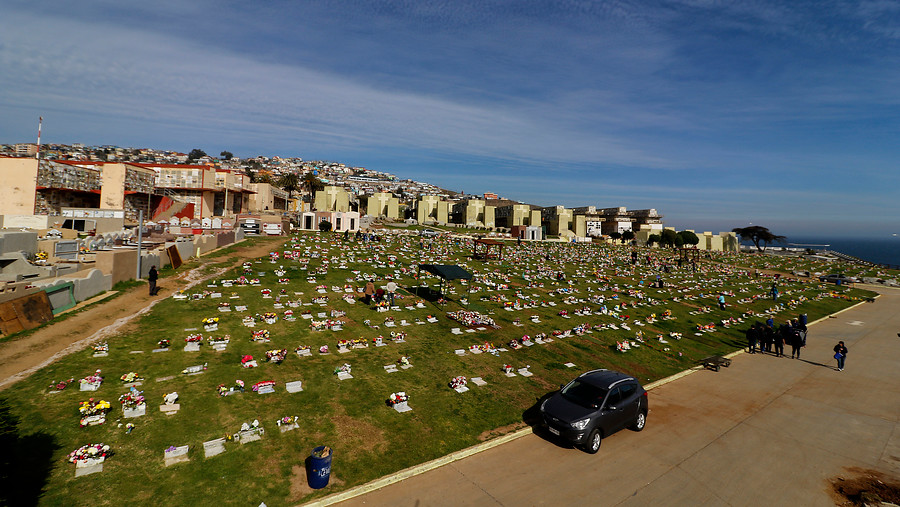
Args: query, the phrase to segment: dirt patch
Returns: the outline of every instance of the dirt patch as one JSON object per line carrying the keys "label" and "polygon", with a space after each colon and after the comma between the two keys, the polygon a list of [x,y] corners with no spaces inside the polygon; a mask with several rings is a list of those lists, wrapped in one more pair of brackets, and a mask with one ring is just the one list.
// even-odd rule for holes
{"label": "dirt patch", "polygon": [[[310,487],[308,483],[305,467],[300,465],[294,465],[291,470],[290,483],[290,494],[289,501],[295,502],[300,501],[304,498],[317,490]],[[328,485],[322,491],[328,491],[342,486],[346,483],[333,473],[330,476]]]}
{"label": "dirt patch", "polygon": [[499,437],[525,427],[528,426],[524,423],[516,423],[489,430],[483,432],[478,436],[478,440],[483,442],[495,438]]}
{"label": "dirt patch", "polygon": [[877,505],[881,503],[900,504],[900,480],[886,475],[878,471],[853,467],[847,469],[847,475],[835,477],[830,480],[831,494],[837,506],[854,506]]}

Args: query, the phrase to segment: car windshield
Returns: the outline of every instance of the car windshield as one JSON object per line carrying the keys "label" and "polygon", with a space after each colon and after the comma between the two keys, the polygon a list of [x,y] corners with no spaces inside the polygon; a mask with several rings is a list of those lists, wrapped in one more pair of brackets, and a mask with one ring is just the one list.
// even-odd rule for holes
{"label": "car windshield", "polygon": [[602,402],[607,393],[607,390],[587,383],[582,382],[576,379],[571,382],[561,390],[561,395],[566,399],[577,404],[588,408],[592,408]]}

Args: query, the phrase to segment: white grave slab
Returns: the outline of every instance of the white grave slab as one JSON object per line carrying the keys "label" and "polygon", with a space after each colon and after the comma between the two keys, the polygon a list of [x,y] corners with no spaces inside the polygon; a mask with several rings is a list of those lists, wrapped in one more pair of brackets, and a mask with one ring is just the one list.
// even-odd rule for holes
{"label": "white grave slab", "polygon": [[185,345],[184,350],[186,352],[199,352],[200,350],[200,343],[198,342],[190,342]]}
{"label": "white grave slab", "polygon": [[160,411],[168,415],[173,415],[177,413],[180,409],[180,404],[170,404],[166,405],[160,405]]}
{"label": "white grave slab", "polygon": [[568,362],[569,363],[564,363],[565,366],[569,368],[572,368],[576,366],[574,363]]}
{"label": "white grave slab", "polygon": [[408,402],[403,402],[397,403],[393,405],[393,409],[399,413],[403,413],[407,412],[412,411],[412,408],[408,406]]}
{"label": "white grave slab", "polygon": [[287,432],[292,430],[299,429],[299,424],[295,422],[296,423],[288,424],[281,424],[280,429],[281,433]]}
{"label": "white grave slab", "polygon": [[388,373],[394,373],[399,371],[394,363],[389,365],[384,365],[384,370]]}
{"label": "white grave slab", "polygon": [[302,385],[302,381],[294,381],[292,382],[287,382],[285,385],[286,391],[289,393],[294,393],[303,391]]}
{"label": "white grave slab", "polygon": [[214,440],[208,441],[203,443],[204,450],[204,454],[205,458],[207,458],[221,454],[225,452],[225,446],[226,438],[220,438]]}
{"label": "white grave slab", "polygon": [[339,372],[337,376],[338,376],[338,379],[343,381],[344,380],[352,379],[353,377],[350,373],[344,372]]}
{"label": "white grave slab", "polygon": [[461,386],[454,389],[456,392],[461,393],[467,392],[470,389],[466,386]]}
{"label": "white grave slab", "polygon": [[188,454],[189,446],[183,446],[177,447],[173,450],[164,452],[165,466],[167,467],[178,463],[185,462],[189,461]]}
{"label": "white grave slab", "polygon": [[470,380],[477,386],[482,386],[487,385],[487,382],[485,381],[480,377],[474,377]]}
{"label": "white grave slab", "polygon": [[88,459],[90,460],[80,461],[76,462],[75,477],[79,477],[96,473],[102,472],[103,468],[103,463],[96,460]]}
{"label": "white grave slab", "polygon": [[133,418],[140,417],[146,415],[146,404],[143,404],[133,409],[123,409],[123,418]]}
{"label": "white grave slab", "polygon": [[529,377],[533,375],[527,368],[521,368],[517,370],[519,374],[520,375],[524,377]]}
{"label": "white grave slab", "polygon": [[152,350],[152,353],[155,353],[166,352],[170,350],[169,348],[158,348],[160,349],[156,349]]}

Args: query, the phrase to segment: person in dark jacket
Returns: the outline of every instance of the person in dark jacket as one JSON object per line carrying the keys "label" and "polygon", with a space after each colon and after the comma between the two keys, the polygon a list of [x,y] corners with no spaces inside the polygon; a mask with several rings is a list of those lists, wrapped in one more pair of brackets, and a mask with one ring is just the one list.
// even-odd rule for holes
{"label": "person in dark jacket", "polygon": [[846,357],[848,350],[843,341],[839,341],[837,345],[835,345],[833,349],[835,353],[835,358],[837,361],[838,371],[843,371],[844,366]]}
{"label": "person in dark jacket", "polygon": [[149,295],[153,296],[157,295],[157,291],[158,291],[157,287],[158,273],[155,265],[150,268],[148,276],[149,286]]}
{"label": "person in dark jacket", "polygon": [[798,360],[800,357],[800,351],[803,346],[803,338],[799,329],[800,328],[792,327],[790,344],[791,346],[792,358],[796,357]]}
{"label": "person in dark jacket", "polygon": [[746,332],[746,336],[748,345],[748,352],[751,354],[755,354],[756,347],[758,339],[758,332],[757,325],[753,324]]}

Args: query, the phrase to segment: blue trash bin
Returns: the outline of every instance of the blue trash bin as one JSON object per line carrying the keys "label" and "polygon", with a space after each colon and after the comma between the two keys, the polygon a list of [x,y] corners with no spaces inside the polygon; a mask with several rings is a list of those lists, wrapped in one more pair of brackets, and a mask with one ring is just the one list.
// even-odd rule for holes
{"label": "blue trash bin", "polygon": [[[309,486],[314,489],[320,489],[327,486],[330,478],[331,467],[333,451],[325,446],[319,446],[314,449],[307,461],[306,467]],[[326,449],[329,449],[328,455],[323,457],[316,457]]]}

